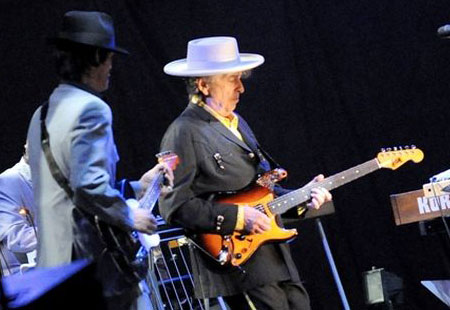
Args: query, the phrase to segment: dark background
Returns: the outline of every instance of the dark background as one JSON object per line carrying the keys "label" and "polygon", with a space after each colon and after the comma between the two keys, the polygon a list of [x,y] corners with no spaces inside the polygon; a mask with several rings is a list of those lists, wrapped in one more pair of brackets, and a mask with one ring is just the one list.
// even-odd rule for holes
{"label": "dark background", "polygon": [[[333,191],[337,213],[322,220],[352,309],[365,309],[361,273],[374,266],[382,267],[404,279],[406,309],[446,309],[441,302],[419,284],[422,279],[450,279],[448,248],[439,236],[420,236],[417,224],[395,226],[389,199],[390,194],[419,189],[433,175],[450,167],[448,124],[450,113],[450,42],[436,38],[436,28],[450,22],[450,4],[449,0],[371,1],[360,0],[210,1],[206,0],[56,1],[1,0],[0,5],[0,101],[1,146],[0,169],[5,169],[17,162],[21,154],[30,117],[57,84],[51,50],[45,43],[45,38],[58,32],[64,11],[74,9],[106,11],[114,17],[119,45],[130,50],[132,56],[115,58],[111,88],[105,95],[113,110],[115,134],[121,159],[118,171],[120,177],[138,177],[155,163],[154,154],[158,152],[159,142],[166,128],[187,104],[182,80],[164,75],[162,68],[169,61],[185,57],[187,40],[204,36],[231,35],[237,38],[242,52],[254,52],[264,55],[266,62],[245,81],[246,92],[241,98],[238,110],[249,122],[262,144],[289,173],[288,187],[300,187],[318,173],[329,175],[374,158],[381,148],[414,144],[424,150],[425,158],[421,164],[408,163],[396,171],[382,170]],[[313,220],[298,224],[300,236],[292,245],[293,254],[312,299],[313,309],[343,309]]]}

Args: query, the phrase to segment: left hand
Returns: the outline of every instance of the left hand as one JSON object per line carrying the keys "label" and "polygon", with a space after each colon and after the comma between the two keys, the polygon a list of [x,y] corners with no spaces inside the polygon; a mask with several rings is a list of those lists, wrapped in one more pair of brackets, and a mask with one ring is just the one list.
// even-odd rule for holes
{"label": "left hand", "polygon": [[[307,203],[307,207],[311,209],[319,209],[323,204],[332,200],[332,196],[330,192],[326,189],[322,187],[316,187],[311,190],[311,199],[309,203]],[[319,174],[310,182],[307,184],[311,184],[319,182],[323,180],[324,176],[321,174]]]}
{"label": "left hand", "polygon": [[161,190],[161,195],[164,195],[171,191],[172,191],[173,187],[174,177],[172,169],[165,163],[158,163],[151,169],[142,175],[139,181],[141,188],[141,193],[139,196],[143,195],[152,181],[157,176],[159,172],[163,172],[165,180]]}

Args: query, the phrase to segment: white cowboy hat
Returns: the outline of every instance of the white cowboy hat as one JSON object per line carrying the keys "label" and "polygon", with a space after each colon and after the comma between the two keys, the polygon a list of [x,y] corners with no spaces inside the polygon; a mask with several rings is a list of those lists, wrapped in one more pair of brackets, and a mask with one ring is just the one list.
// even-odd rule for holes
{"label": "white cowboy hat", "polygon": [[264,62],[264,57],[257,54],[239,53],[237,42],[234,37],[208,37],[189,41],[187,49],[187,58],[176,60],[169,63],[164,67],[164,72],[169,75],[187,77],[197,77],[208,76],[226,73],[250,70],[260,65]]}

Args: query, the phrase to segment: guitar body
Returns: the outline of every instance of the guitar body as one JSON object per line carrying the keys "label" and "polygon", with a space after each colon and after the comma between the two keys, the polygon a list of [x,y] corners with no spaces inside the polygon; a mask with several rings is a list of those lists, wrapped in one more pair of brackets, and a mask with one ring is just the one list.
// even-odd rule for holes
{"label": "guitar body", "polygon": [[110,225],[95,218],[95,224],[102,240],[106,246],[107,252],[110,256],[116,268],[123,276],[125,281],[131,284],[136,283],[142,279],[147,273],[149,267],[149,263],[147,257],[147,251],[142,246],[136,233],[137,232],[127,232],[119,228]]}
{"label": "guitar body", "polygon": [[262,210],[271,219],[271,228],[261,234],[246,235],[236,231],[231,235],[224,236],[217,234],[202,234],[198,235],[197,240],[206,251],[217,260],[221,265],[230,264],[234,266],[238,266],[246,262],[259,247],[264,244],[270,242],[290,240],[298,234],[296,229],[285,229],[278,226],[275,215],[268,208],[267,203],[271,202],[275,196],[271,190],[257,185],[250,189],[231,196],[223,196],[216,200],[225,203],[231,203],[240,206],[250,206]]}

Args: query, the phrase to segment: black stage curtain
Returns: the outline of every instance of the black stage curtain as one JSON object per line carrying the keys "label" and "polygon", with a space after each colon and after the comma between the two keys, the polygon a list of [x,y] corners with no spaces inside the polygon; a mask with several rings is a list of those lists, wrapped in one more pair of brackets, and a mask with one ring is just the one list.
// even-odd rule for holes
{"label": "black stage curtain", "polygon": [[[114,17],[119,45],[131,50],[131,56],[115,58],[111,88],[105,95],[113,110],[115,134],[121,158],[118,175],[136,177],[156,163],[154,157],[165,129],[187,104],[183,81],[164,75],[162,68],[169,61],[185,57],[187,40],[214,35],[231,35],[237,37],[242,52],[255,52],[264,55],[266,62],[245,81],[246,90],[237,111],[246,117],[262,144],[289,173],[288,187],[297,188],[319,173],[330,175],[375,157],[380,148],[414,144],[425,151],[425,160],[419,164],[407,164],[396,171],[383,170],[333,191],[337,213],[322,220],[352,309],[365,309],[361,272],[380,266],[404,279],[406,306],[410,309],[444,309],[442,304],[419,284],[422,279],[450,278],[448,250],[438,236],[421,237],[416,224],[395,227],[389,199],[390,194],[419,189],[434,174],[449,168],[447,127],[450,107],[450,42],[437,39],[436,28],[450,21],[450,4],[449,0],[372,1],[350,0],[333,1],[327,0],[231,1],[185,0],[153,1],[148,0],[46,1],[2,0],[0,4],[0,72],[1,106],[0,121],[2,125],[0,169],[6,169],[18,160],[25,138],[29,119],[37,106],[45,100],[57,83],[50,46],[45,41],[59,29],[64,12],[74,9],[106,11]],[[340,301],[313,220],[296,225],[300,232],[298,240],[292,244],[293,253],[312,300],[313,309],[341,309]]]}

